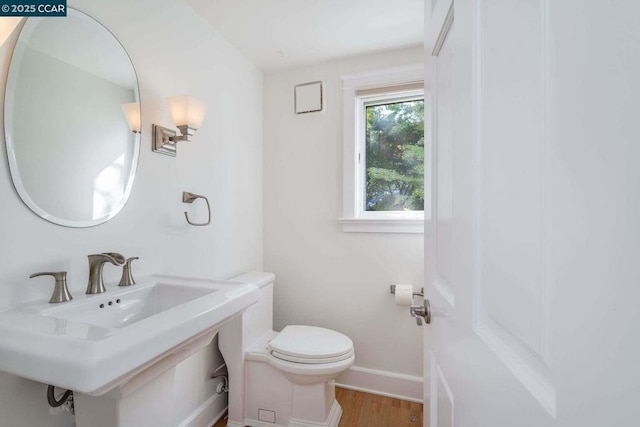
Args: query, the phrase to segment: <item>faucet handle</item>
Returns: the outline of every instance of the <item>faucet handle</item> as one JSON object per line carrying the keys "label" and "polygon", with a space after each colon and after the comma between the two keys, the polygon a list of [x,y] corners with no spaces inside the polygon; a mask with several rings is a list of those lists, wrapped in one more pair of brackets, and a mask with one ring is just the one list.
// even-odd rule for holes
{"label": "faucet handle", "polygon": [[132,275],[132,271],[131,266],[132,262],[139,259],[139,257],[131,257],[126,260],[123,267],[123,270],[120,282],[118,286],[128,286],[135,285],[135,281]]}
{"label": "faucet handle", "polygon": [[42,272],[34,273],[28,277],[31,278],[42,276],[53,276],[55,280],[55,285],[53,293],[49,302],[52,303],[59,303],[69,301],[72,299],[67,287],[66,276],[67,273],[63,271],[59,272]]}

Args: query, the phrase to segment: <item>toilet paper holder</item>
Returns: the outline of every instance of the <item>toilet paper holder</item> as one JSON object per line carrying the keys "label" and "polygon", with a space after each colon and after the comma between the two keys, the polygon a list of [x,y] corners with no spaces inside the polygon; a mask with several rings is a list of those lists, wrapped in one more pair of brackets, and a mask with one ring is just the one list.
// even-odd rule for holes
{"label": "toilet paper holder", "polygon": [[[424,297],[424,288],[423,286],[420,290],[420,292],[413,292],[413,296],[417,296]],[[397,285],[394,284],[390,285],[390,292],[391,294],[395,294],[396,292],[396,286]]]}

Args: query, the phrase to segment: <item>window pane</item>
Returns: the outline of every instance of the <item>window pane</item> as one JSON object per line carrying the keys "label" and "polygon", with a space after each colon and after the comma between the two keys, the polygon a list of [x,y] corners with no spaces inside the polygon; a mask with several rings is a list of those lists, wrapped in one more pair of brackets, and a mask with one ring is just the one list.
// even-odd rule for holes
{"label": "window pane", "polygon": [[366,176],[365,211],[424,211],[424,100],[411,100],[366,106]]}

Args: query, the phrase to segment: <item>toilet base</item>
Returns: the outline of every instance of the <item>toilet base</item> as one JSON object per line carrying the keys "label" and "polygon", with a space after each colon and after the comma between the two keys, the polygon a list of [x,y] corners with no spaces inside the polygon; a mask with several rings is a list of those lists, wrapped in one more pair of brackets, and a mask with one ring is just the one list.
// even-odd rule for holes
{"label": "toilet base", "polygon": [[269,422],[265,422],[252,419],[248,419],[243,423],[235,424],[229,423],[227,427],[243,427],[247,426],[254,427],[338,427],[342,414],[342,408],[335,399],[325,423],[321,423],[292,418],[289,421],[286,425],[276,424]]}
{"label": "toilet base", "polygon": [[342,414],[342,409],[337,400],[334,400],[332,407],[325,423],[321,424],[300,420],[293,418],[290,421],[287,427],[337,427],[340,421]]}
{"label": "toilet base", "polygon": [[328,415],[327,420],[324,424],[320,424],[313,422],[305,421],[292,418],[287,427],[337,427],[340,422],[340,418],[342,418],[342,408],[336,399],[334,400]]}
{"label": "toilet base", "polygon": [[[337,427],[342,414],[342,409],[335,398],[335,382],[331,379],[325,379],[322,374],[314,377],[321,382],[314,382],[305,381],[305,376],[286,373],[272,366],[266,345],[267,341],[273,334],[269,334],[250,349],[245,356],[245,377],[247,382],[245,400],[245,425],[253,427]],[[292,382],[291,375],[295,377]],[[231,427],[237,426],[229,423]]]}

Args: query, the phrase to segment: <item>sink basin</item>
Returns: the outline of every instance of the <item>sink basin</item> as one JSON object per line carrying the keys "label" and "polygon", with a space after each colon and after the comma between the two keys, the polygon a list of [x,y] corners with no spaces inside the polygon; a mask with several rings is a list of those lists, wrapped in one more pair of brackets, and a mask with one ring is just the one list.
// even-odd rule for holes
{"label": "sink basin", "polygon": [[193,300],[217,292],[216,288],[205,287],[181,286],[160,282],[140,287],[135,286],[127,291],[119,292],[115,295],[111,294],[99,298],[93,297],[81,304],[71,305],[61,304],[57,307],[40,311],[42,315],[60,319],[81,322],[105,328],[122,328]]}
{"label": "sink basin", "polygon": [[258,288],[250,283],[156,275],[138,278],[138,284],[128,287],[107,286],[107,292],[101,294],[76,296],[72,301],[59,304],[38,302],[13,308],[0,312],[0,370],[37,381],[91,395],[104,394],[151,365],[185,350],[200,338],[205,337],[205,342],[197,345],[206,345],[223,324],[257,301]]}

